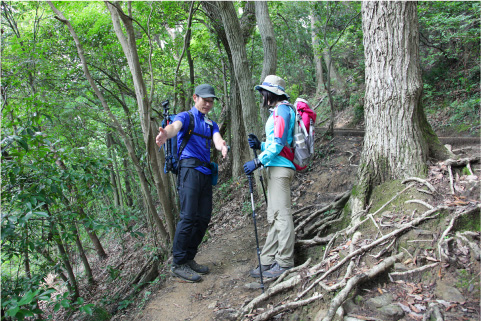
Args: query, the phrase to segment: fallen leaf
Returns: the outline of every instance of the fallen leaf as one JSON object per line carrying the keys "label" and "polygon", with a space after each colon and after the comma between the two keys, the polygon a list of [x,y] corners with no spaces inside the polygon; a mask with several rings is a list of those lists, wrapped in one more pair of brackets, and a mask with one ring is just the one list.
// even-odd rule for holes
{"label": "fallen leaf", "polygon": [[380,288],[378,288],[378,292],[381,294],[383,294],[383,290]]}
{"label": "fallen leaf", "polygon": [[450,305],[450,306],[446,308],[446,312],[457,306],[457,304],[454,304]]}

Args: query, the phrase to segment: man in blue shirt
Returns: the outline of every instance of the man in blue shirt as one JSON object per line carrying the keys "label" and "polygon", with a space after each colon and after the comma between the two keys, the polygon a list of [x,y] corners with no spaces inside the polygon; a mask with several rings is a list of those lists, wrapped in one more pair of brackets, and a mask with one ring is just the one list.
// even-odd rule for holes
{"label": "man in blue shirt", "polygon": [[[200,274],[206,274],[210,271],[207,266],[198,264],[194,259],[206,231],[211,218],[212,208],[212,182],[210,164],[210,148],[212,141],[216,149],[222,152],[223,159],[227,156],[228,147],[220,134],[218,125],[207,117],[216,98],[214,88],[207,84],[197,86],[193,97],[195,105],[190,111],[193,116],[195,124],[192,135],[179,158],[180,169],[178,180],[178,188],[181,208],[180,217],[175,233],[173,247],[173,263],[171,269],[173,275],[189,282],[199,282],[201,278]],[[187,134],[191,115],[187,112],[182,112],[175,117],[173,123],[163,128],[159,128],[159,133],[156,138],[156,143],[160,148],[168,139],[177,135],[178,149]]]}

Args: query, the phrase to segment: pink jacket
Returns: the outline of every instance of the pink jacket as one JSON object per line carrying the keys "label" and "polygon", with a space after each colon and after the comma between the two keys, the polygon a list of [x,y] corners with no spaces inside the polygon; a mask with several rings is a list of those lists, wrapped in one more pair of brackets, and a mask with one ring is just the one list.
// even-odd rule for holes
{"label": "pink jacket", "polygon": [[315,123],[317,115],[309,106],[306,100],[299,98],[296,101],[296,107],[300,114],[305,125],[306,125],[306,129],[309,133],[310,123],[310,119],[312,119],[314,124]]}

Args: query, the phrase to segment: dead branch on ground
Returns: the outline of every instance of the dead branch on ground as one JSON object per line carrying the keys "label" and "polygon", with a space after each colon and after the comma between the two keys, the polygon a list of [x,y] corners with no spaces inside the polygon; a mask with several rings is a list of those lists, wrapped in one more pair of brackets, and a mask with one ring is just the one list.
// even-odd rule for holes
{"label": "dead branch on ground", "polygon": [[[330,210],[335,209],[342,209],[346,203],[349,199],[351,191],[350,190],[345,192],[345,193],[341,195],[328,205],[315,212],[311,214],[303,221],[296,226],[295,231],[296,232],[303,228],[304,226],[322,214]],[[304,233],[305,236],[309,233]]]}

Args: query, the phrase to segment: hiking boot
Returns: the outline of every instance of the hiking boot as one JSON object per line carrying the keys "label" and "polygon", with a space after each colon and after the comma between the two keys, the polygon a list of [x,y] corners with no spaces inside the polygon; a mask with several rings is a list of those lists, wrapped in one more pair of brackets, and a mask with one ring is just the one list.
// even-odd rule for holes
{"label": "hiking boot", "polygon": [[172,264],[171,270],[170,270],[172,275],[182,279],[185,281],[190,282],[198,282],[201,280],[201,276],[191,269],[189,265],[185,264],[178,265],[176,264]]}
{"label": "hiking boot", "polygon": [[292,268],[293,267],[282,267],[276,262],[277,263],[273,264],[271,268],[263,274],[264,277],[269,278],[276,278],[278,277],[286,271]]}
{"label": "hiking boot", "polygon": [[262,266],[258,266],[254,269],[250,271],[251,278],[252,277],[257,278],[260,278],[260,267],[262,268],[262,273],[264,277],[264,273],[270,269],[272,265],[260,265]]}
{"label": "hiking boot", "polygon": [[200,274],[207,274],[209,273],[209,269],[207,266],[199,264],[193,260],[189,260],[186,264],[187,265],[194,271]]}

